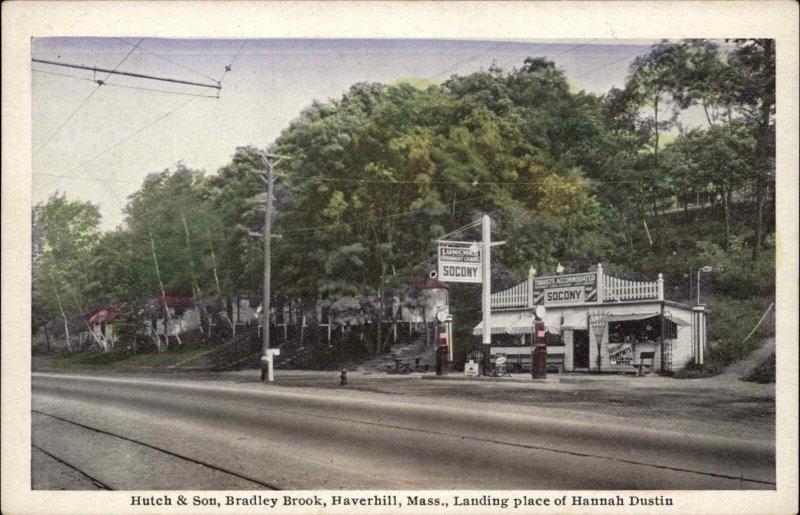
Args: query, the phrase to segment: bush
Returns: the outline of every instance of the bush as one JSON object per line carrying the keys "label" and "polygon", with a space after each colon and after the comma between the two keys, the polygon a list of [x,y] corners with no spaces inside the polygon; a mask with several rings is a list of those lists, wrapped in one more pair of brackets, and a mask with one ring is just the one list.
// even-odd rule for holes
{"label": "bush", "polygon": [[745,338],[755,326],[771,302],[770,298],[758,297],[743,300],[717,296],[712,299],[710,304],[709,341],[711,342],[708,348],[707,361],[725,366],[745,357],[758,346],[759,342],[770,335],[769,324],[763,323],[749,339],[743,343]]}
{"label": "bush", "polygon": [[690,361],[681,369],[674,374],[674,377],[678,379],[696,379],[709,377],[720,374],[724,368],[720,363],[710,362],[700,365]]}
{"label": "bush", "polygon": [[744,381],[753,382],[764,384],[775,382],[776,372],[776,357],[774,352],[767,359],[758,366],[750,371],[743,379]]}

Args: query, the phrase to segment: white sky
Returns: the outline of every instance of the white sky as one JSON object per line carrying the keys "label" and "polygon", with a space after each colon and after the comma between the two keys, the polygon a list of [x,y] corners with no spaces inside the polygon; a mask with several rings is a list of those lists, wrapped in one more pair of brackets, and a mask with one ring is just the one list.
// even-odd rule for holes
{"label": "white sky", "polygon": [[[224,75],[219,99],[184,95],[216,95],[217,90],[112,75],[103,87],[88,79],[95,78],[94,72],[32,62],[32,93],[33,203],[45,200],[56,190],[66,192],[69,198],[88,200],[100,206],[105,231],[120,224],[126,197],[138,188],[146,174],[172,167],[181,160],[188,166],[212,173],[226,164],[238,145],[267,146],[313,100],[325,101],[340,97],[354,83],[364,81],[387,83],[410,77],[442,80],[454,74],[463,75],[495,64],[504,69],[522,66],[524,58],[544,56],[556,62],[577,89],[604,95],[612,86],[623,87],[630,62],[656,41],[553,40],[520,42],[445,40],[187,40],[145,39],[134,49],[140,38],[132,37],[122,40],[114,38],[58,38],[34,39],[33,58],[112,69],[129,54],[117,70],[205,83],[222,77],[226,66],[234,60],[231,71]],[[96,78],[105,80],[108,73],[97,73]],[[164,90],[147,91],[130,87]]]}

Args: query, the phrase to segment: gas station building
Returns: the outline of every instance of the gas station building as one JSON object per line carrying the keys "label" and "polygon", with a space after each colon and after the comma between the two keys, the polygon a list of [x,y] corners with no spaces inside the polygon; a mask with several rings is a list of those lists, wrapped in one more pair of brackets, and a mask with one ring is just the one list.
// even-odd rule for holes
{"label": "gas station building", "polygon": [[[669,372],[681,368],[688,362],[702,363],[706,337],[706,311],[704,306],[690,306],[665,299],[662,274],[654,281],[634,281],[615,277],[604,273],[602,265],[597,265],[592,272],[531,278],[512,287],[491,295],[491,360],[505,355],[507,369],[521,371],[530,367],[534,311],[537,306],[544,306],[543,320],[546,330],[547,356],[548,367],[570,372],[643,372],[656,371]],[[472,330],[475,335],[483,334],[482,322]]]}

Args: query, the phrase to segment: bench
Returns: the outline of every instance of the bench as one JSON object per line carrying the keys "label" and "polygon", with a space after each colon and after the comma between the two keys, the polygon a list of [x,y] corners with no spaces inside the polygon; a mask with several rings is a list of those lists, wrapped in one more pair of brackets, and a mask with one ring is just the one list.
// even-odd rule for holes
{"label": "bench", "polygon": [[547,371],[550,372],[560,373],[564,371],[565,365],[565,353],[553,353],[547,355]]}

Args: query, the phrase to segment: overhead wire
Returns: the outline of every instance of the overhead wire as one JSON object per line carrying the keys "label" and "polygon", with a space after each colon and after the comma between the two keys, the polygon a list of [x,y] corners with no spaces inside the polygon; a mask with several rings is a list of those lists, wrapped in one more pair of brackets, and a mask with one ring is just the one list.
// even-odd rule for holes
{"label": "overhead wire", "polygon": [[[196,95],[174,109],[168,112],[144,126],[135,131],[94,156],[78,164],[67,172],[68,175],[79,169],[86,164],[104,155],[125,142],[172,114],[186,106],[197,97],[209,97],[202,94],[213,88],[207,88],[206,90]],[[246,39],[239,48],[228,66],[218,82],[221,83],[228,71],[231,71],[228,68],[233,64],[247,41]]]}
{"label": "overhead wire", "polygon": [[587,42],[576,45],[570,48],[565,51],[558,54],[551,59],[555,59],[564,55],[576,49],[587,45],[592,43],[592,42],[597,40],[599,38],[593,38]]}
{"label": "overhead wire", "polygon": [[[100,88],[102,84],[98,82],[96,87],[88,96],[57,128],[33,153],[34,156],[45,147],[52,139],[55,135],[59,133],[62,129],[77,113],[81,108],[89,102],[89,101]],[[130,50],[108,75],[102,82],[106,82],[111,75],[123,64],[144,39],[145,38],[141,38],[135,47]]]}
{"label": "overhead wire", "polygon": [[[143,47],[139,45],[139,50],[150,54],[163,60],[171,63],[186,69],[187,70],[202,76],[213,81],[218,82],[217,80],[210,76],[206,74],[181,63],[177,62],[157,53]],[[117,37],[116,39],[125,43],[133,46],[133,43],[128,42],[124,39]]]}
{"label": "overhead wire", "polygon": [[237,59],[245,45],[249,41],[246,38],[242,43],[234,56],[229,64],[225,66],[225,70],[220,77],[217,82],[221,84],[225,77],[226,77],[227,73],[231,71],[233,65]]}
{"label": "overhead wire", "polygon": [[53,75],[87,81],[92,82],[96,84],[96,80],[90,78],[71,75],[55,72],[35,69],[31,69],[31,72],[36,73],[40,73],[44,74]]}
{"label": "overhead wire", "polygon": [[640,49],[630,54],[623,56],[623,57],[607,63],[590,69],[580,74],[573,77],[573,79],[582,77],[588,74],[630,58],[642,52]]}

